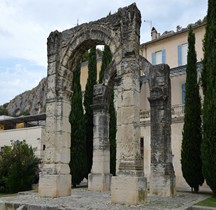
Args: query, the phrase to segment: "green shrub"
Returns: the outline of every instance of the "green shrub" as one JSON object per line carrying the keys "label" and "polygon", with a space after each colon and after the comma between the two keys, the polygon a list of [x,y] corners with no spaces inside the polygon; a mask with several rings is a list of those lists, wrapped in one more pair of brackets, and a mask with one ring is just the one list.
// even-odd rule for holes
{"label": "green shrub", "polygon": [[36,157],[35,157],[33,149],[24,141],[15,141],[17,142],[13,142],[11,146],[5,146],[0,152],[0,192],[15,193],[21,191],[30,190],[33,182],[36,178],[38,170],[38,164],[40,163],[40,159]]}

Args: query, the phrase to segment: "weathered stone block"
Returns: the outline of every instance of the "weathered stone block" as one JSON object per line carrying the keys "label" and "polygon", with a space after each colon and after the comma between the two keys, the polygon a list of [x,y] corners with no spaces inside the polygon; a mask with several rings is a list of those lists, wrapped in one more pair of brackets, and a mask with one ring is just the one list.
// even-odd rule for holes
{"label": "weathered stone block", "polygon": [[109,191],[110,189],[112,175],[109,173],[90,173],[88,176],[88,190],[92,191],[96,191],[100,192]]}
{"label": "weathered stone block", "polygon": [[125,125],[139,122],[140,116],[139,111],[140,113],[140,108],[136,106],[130,106],[126,107],[122,107],[119,111],[120,113],[119,115],[121,116],[121,120],[120,120],[122,125]]}
{"label": "weathered stone block", "polygon": [[175,177],[171,175],[158,175],[158,176],[154,174],[155,175],[150,176],[150,187],[149,185],[150,191],[150,195],[154,195],[164,197],[170,197],[175,196],[176,192],[175,181]]}
{"label": "weathered stone block", "polygon": [[40,176],[39,183],[39,187],[38,191],[40,196],[47,197],[57,197],[70,196],[71,194],[71,175],[45,175],[41,174]]}
{"label": "weathered stone block", "polygon": [[110,151],[108,148],[106,151],[102,150],[94,150],[93,153],[93,163],[91,172],[94,173],[110,173]]}
{"label": "weathered stone block", "polygon": [[[134,71],[133,73],[129,73],[122,78],[122,89],[123,91],[127,91],[130,90],[139,92],[140,90],[139,80],[139,76],[137,73],[136,75]],[[138,72],[139,71],[138,67],[136,71]],[[127,61],[127,66],[128,64],[129,63],[130,65],[130,62],[128,62]]]}
{"label": "weathered stone block", "polygon": [[54,134],[54,132],[53,135],[55,135],[56,139],[56,143],[58,146],[58,148],[70,148],[71,146],[71,141],[70,137],[71,139],[71,134],[69,132],[59,131]]}
{"label": "weathered stone block", "polygon": [[121,103],[125,104],[123,105],[126,106],[137,106],[139,105],[140,107],[140,94],[139,92],[134,90],[133,91],[129,91],[128,89],[128,91],[124,91],[122,94]]}
{"label": "weathered stone block", "polygon": [[59,131],[67,132],[71,132],[71,126],[69,122],[69,117],[60,116],[56,116],[52,115],[54,116],[48,116],[46,119],[46,128],[45,126],[46,131],[53,132],[51,131],[56,132],[61,132]]}
{"label": "weathered stone block", "polygon": [[45,174],[48,175],[52,175],[61,174],[66,175],[70,174],[70,169],[68,164],[58,163],[59,164],[53,163],[49,163],[51,164],[44,164],[43,171],[44,176]]}
{"label": "weathered stone block", "polygon": [[61,100],[63,101],[58,101],[56,104],[56,110],[55,112],[57,116],[62,116],[68,118],[69,118],[69,116],[71,109],[71,102],[69,101]]}
{"label": "weathered stone block", "polygon": [[145,177],[127,176],[120,175],[118,176],[112,177],[111,186],[111,199],[112,203],[116,203],[132,205],[136,205],[147,201],[147,182]]}

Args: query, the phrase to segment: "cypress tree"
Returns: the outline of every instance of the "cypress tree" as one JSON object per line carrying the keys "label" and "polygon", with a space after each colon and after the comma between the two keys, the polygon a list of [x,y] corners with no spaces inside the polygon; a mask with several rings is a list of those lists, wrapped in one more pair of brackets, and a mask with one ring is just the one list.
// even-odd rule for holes
{"label": "cypress tree", "polygon": [[105,69],[107,68],[109,64],[112,60],[112,56],[109,46],[105,45],[102,57],[102,61],[101,70],[99,76],[99,83],[101,83],[103,81]]}
{"label": "cypress tree", "polygon": [[207,183],[210,187],[213,192],[216,193],[216,144],[216,88],[216,0],[208,0],[208,9],[206,21],[207,21],[206,32],[204,42],[204,58],[203,62],[202,83],[204,96],[203,115],[203,132],[202,153],[203,173]]}
{"label": "cypress tree", "polygon": [[87,173],[90,173],[92,165],[93,151],[93,111],[91,107],[91,106],[93,102],[93,95],[94,85],[96,84],[97,78],[97,66],[96,51],[96,47],[94,47],[90,49],[90,51],[88,59],[88,77],[86,86],[85,91],[84,99],[85,115],[85,124],[86,136],[87,156]]}
{"label": "cypress tree", "polygon": [[201,148],[202,137],[201,130],[201,104],[199,92],[199,86],[197,82],[197,76],[196,63],[197,61],[195,47],[195,36],[193,32],[191,26],[189,30],[188,43],[188,51],[186,73],[186,89],[185,106],[185,110],[183,132],[183,138],[182,143],[181,158],[182,170],[183,176],[188,184],[195,192],[199,192],[199,185],[203,185],[204,179],[202,173]]}
{"label": "cypress tree", "polygon": [[[112,95],[110,101],[109,112],[110,116],[109,129],[110,150],[110,172],[114,175],[116,175],[116,117],[114,103],[114,92],[113,90]],[[102,63],[99,79],[100,84],[103,80],[105,70],[108,66],[110,63],[112,59],[112,55],[109,46],[105,45],[103,54],[102,59]]]}
{"label": "cypress tree", "polygon": [[82,102],[82,94],[80,82],[80,76],[81,64],[79,64],[76,70],[73,75],[73,84],[72,82],[73,90],[73,95],[71,101],[72,105],[71,108],[71,112],[69,118],[69,120],[71,124],[71,157],[70,166],[72,178],[72,183],[74,187],[82,181],[85,176],[87,172],[87,165],[86,146],[85,125],[83,109]]}
{"label": "cypress tree", "polygon": [[109,130],[110,149],[110,172],[114,177],[116,174],[116,116],[114,104],[114,90],[111,97],[111,98],[109,110],[110,115]]}

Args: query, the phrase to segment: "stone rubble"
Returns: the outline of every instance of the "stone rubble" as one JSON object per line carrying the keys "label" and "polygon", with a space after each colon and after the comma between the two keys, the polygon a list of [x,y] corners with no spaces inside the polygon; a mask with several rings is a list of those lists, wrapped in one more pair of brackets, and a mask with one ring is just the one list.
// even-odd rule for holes
{"label": "stone rubble", "polygon": [[150,210],[176,209],[180,210],[187,209],[196,203],[209,197],[210,197],[210,194],[204,193],[197,194],[184,191],[178,191],[175,197],[166,197],[148,196],[148,200],[147,203],[136,205],[130,205],[112,204],[110,192],[95,192],[89,191],[85,188],[77,188],[72,190],[72,195],[70,196],[58,198],[44,198],[40,197],[37,193],[32,192],[20,194],[16,196],[6,197],[0,197],[0,209],[5,210],[2,203],[6,203],[10,210],[15,209],[42,210],[61,210],[123,210]]}

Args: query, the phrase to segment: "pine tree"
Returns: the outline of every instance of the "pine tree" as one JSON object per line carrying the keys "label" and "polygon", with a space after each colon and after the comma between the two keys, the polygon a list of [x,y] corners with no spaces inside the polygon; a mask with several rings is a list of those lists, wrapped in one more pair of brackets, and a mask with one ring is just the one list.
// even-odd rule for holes
{"label": "pine tree", "polygon": [[75,188],[83,179],[85,176],[87,172],[87,163],[86,146],[85,125],[83,109],[82,102],[82,94],[80,82],[80,78],[81,64],[79,64],[73,76],[73,85],[72,83],[73,89],[72,103],[71,110],[69,120],[71,124],[71,157],[70,166],[72,177],[72,183]]}
{"label": "pine tree", "polygon": [[188,43],[188,51],[186,73],[186,89],[185,106],[185,110],[183,132],[183,138],[182,143],[181,158],[182,170],[183,176],[188,184],[195,192],[199,192],[199,185],[203,185],[204,179],[202,173],[201,148],[202,137],[201,130],[201,104],[199,92],[199,86],[197,82],[197,76],[196,63],[197,61],[195,47],[195,36],[193,32],[191,26],[189,30]]}
{"label": "pine tree", "polygon": [[[112,95],[110,101],[109,112],[110,116],[109,129],[110,150],[110,171],[114,176],[116,173],[116,117],[114,103],[114,92],[113,90]],[[108,66],[110,63],[112,59],[112,55],[109,46],[105,45],[103,54],[102,59],[102,64],[100,73],[99,78],[99,82],[101,83],[103,79],[105,70]]]}
{"label": "pine tree", "polygon": [[205,179],[207,183],[210,187],[213,192],[216,193],[216,160],[216,90],[216,31],[216,0],[209,0],[208,2],[207,23],[206,32],[204,42],[204,56],[202,78],[202,83],[204,96],[203,115],[203,133],[202,152],[203,174]]}
{"label": "pine tree", "polygon": [[85,92],[84,98],[85,116],[85,124],[86,136],[87,156],[87,169],[88,169],[87,173],[90,173],[92,165],[93,151],[93,111],[91,107],[91,106],[93,102],[93,95],[94,85],[96,84],[97,78],[97,66],[96,51],[96,47],[94,47],[90,49],[90,51],[88,59],[88,77]]}

